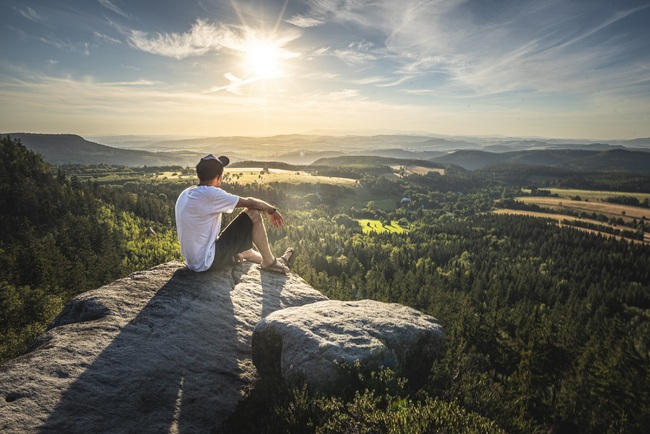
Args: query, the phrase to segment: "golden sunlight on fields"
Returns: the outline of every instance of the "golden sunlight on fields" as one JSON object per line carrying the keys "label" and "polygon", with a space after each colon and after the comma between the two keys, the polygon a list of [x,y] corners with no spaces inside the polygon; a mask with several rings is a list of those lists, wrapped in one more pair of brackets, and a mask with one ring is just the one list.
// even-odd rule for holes
{"label": "golden sunlight on fields", "polygon": [[595,234],[600,234],[607,237],[612,237],[618,239],[624,239],[627,241],[635,243],[650,243],[650,233],[645,233],[643,241],[630,239],[619,236],[606,233],[591,229],[570,225],[563,224],[562,222],[570,222],[574,221],[579,222],[585,222],[607,226],[611,228],[617,228],[612,225],[605,225],[595,220],[585,219],[559,214],[548,213],[518,210],[503,209],[499,209],[492,212],[495,214],[512,215],[524,215],[534,217],[556,220],[559,226],[568,226],[576,229]]}
{"label": "golden sunlight on fields", "polygon": [[356,179],[347,178],[322,176],[312,175],[303,171],[292,171],[281,169],[269,169],[265,170],[260,167],[256,168],[234,168],[226,171],[223,182],[244,184],[277,182],[288,183],[317,183],[339,185],[349,185],[351,186],[356,184]]}
{"label": "golden sunlight on fields", "polygon": [[[650,218],[650,209],[643,206],[633,206],[607,202],[603,201],[613,197],[635,197],[641,202],[647,199],[648,195],[620,192],[551,189],[551,193],[559,197],[522,196],[516,197],[515,201],[526,205],[539,207],[539,210],[515,209],[500,209],[493,212],[500,214],[524,215],[555,220],[560,226],[564,225],[585,231],[638,243],[650,243],[650,232],[643,232],[643,240],[631,239],[629,232],[640,230],[639,222],[644,222]],[[627,230],[628,234],[621,232]],[[641,236],[640,231],[637,235]]]}
{"label": "golden sunlight on fields", "polygon": [[441,175],[445,175],[445,169],[441,168],[430,168],[422,166],[414,165],[403,166],[399,165],[394,165],[389,167],[395,172],[394,175],[398,177],[401,177],[413,174],[425,175],[431,172],[436,172]]}
{"label": "golden sunlight on fields", "polygon": [[624,220],[629,221],[642,218],[650,219],[650,209],[612,203],[600,202],[590,202],[559,198],[539,197],[518,197],[514,200],[529,204],[535,204],[543,207],[560,210],[563,209],[568,209],[593,213],[602,214],[611,217],[620,217]]}

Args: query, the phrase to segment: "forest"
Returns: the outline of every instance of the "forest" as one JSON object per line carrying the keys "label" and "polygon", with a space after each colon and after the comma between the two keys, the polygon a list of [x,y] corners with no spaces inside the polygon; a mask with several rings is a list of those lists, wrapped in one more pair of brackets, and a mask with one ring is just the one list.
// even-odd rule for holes
{"label": "forest", "polygon": [[[287,225],[268,234],[276,252],[292,244],[299,252],[293,270],[331,299],[371,299],[402,303],[432,315],[442,322],[448,337],[446,353],[435,363],[425,387],[416,391],[387,371],[367,373],[350,368],[352,381],[337,394],[325,396],[297,384],[273,385],[255,383],[223,429],[228,432],[431,432],[500,432],[643,433],[650,424],[650,246],[557,225],[549,219],[491,213],[498,202],[512,200],[528,187],[598,188],[614,184],[621,191],[640,192],[647,174],[614,172],[602,173],[546,172],[544,178],[530,179],[534,171],[485,169],[473,172],[447,165],[444,175],[434,172],[392,177],[380,175],[374,165],[337,169],[337,174],[356,171],[356,185],[262,182],[239,184],[235,177],[222,187],[236,194],[259,197],[281,207]],[[173,219],[173,206],[179,192],[195,182],[190,178],[158,179],[146,170],[99,183],[93,174],[125,171],[118,167],[53,167],[9,137],[0,140],[0,360],[6,360],[23,353],[73,295],[159,263],[180,258]],[[403,232],[363,232],[358,219],[373,219],[386,226],[399,221]],[[404,196],[410,199],[407,205],[399,203]]]}

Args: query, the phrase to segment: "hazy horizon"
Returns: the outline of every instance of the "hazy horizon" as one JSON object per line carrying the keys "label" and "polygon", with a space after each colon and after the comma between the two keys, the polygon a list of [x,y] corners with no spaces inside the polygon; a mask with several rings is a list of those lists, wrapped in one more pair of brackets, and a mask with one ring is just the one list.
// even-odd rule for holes
{"label": "hazy horizon", "polygon": [[650,4],[643,0],[566,2],[561,0],[483,2],[476,0],[406,0],[402,2],[345,0],[191,1],[128,2],[123,0],[6,0],[0,6],[0,23],[4,31],[0,46],[4,61],[0,65],[0,130],[53,134],[71,133],[87,137],[127,135],[188,137],[267,136],[323,131],[366,132],[377,130],[448,136],[490,136],[608,141],[650,137],[650,27]]}
{"label": "hazy horizon", "polygon": [[222,134],[202,135],[180,134],[128,134],[102,133],[80,134],[76,132],[18,131],[4,132],[0,131],[0,135],[23,134],[56,135],[77,135],[91,141],[97,141],[101,139],[109,139],[126,138],[168,141],[177,141],[219,138],[245,138],[258,139],[282,136],[303,136],[342,137],[404,136],[419,136],[428,138],[455,139],[472,139],[478,141],[489,139],[508,141],[509,140],[519,140],[562,141],[587,144],[598,143],[620,143],[633,140],[650,139],[650,137],[614,138],[582,137],[560,137],[533,135],[525,135],[483,134],[479,135],[463,134],[443,134],[434,132],[399,130],[311,130],[309,131],[299,131],[265,135],[243,134],[234,134],[230,135]]}

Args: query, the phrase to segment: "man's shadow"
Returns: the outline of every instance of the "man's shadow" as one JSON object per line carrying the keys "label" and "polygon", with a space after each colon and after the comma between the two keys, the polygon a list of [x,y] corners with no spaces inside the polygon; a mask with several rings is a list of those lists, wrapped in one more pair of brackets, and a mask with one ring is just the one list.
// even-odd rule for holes
{"label": "man's shadow", "polygon": [[[166,284],[162,286],[133,320],[123,327],[112,341],[74,382],[64,394],[51,415],[40,428],[40,432],[182,432],[191,433],[208,431],[231,413],[247,381],[241,377],[240,359],[250,354],[249,342],[239,339],[231,294],[234,274],[229,269],[222,272],[194,273],[186,269],[179,269]],[[282,289],[263,295],[263,311],[267,311],[280,304],[274,300]]]}

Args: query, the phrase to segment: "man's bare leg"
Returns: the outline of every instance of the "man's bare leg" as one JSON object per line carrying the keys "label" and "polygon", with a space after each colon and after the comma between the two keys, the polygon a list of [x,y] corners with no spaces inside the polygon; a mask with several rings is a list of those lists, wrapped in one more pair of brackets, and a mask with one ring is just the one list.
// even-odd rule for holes
{"label": "man's bare leg", "polygon": [[[275,258],[270,249],[266,230],[264,224],[264,220],[259,210],[245,209],[245,211],[249,216],[253,224],[252,235],[252,240],[258,251],[251,250],[242,253],[243,257],[248,260],[248,256],[252,257],[252,262],[260,263],[262,267],[267,267],[271,265],[275,262]],[[288,272],[288,268],[279,262],[282,267]],[[258,258],[260,262],[257,262]]]}
{"label": "man's bare leg", "polygon": [[260,264],[262,263],[262,257],[260,253],[256,250],[254,249],[250,249],[248,250],[240,253],[241,257],[246,261],[255,263]]}

